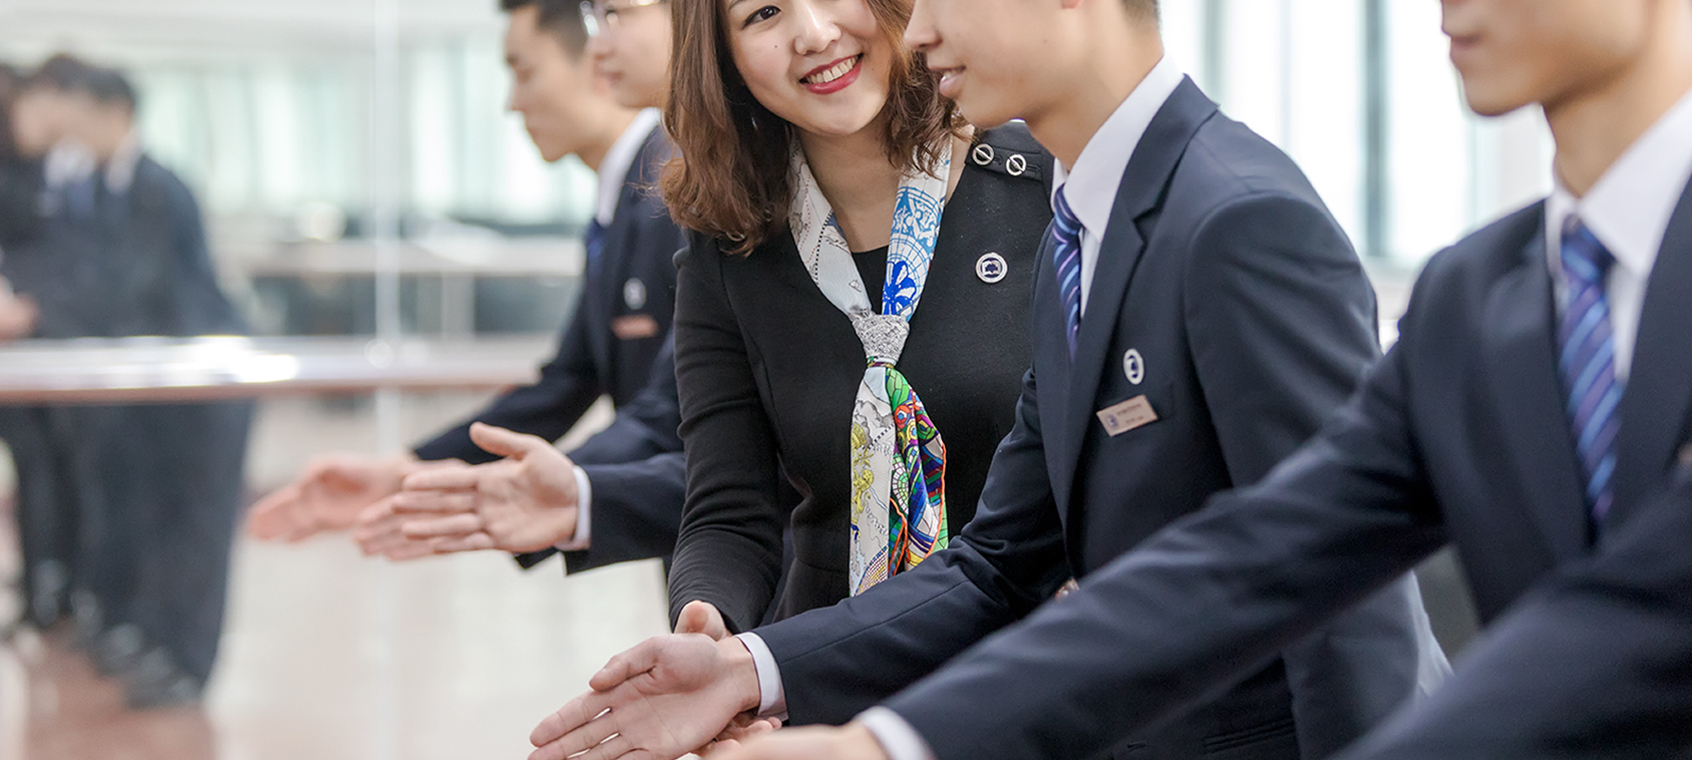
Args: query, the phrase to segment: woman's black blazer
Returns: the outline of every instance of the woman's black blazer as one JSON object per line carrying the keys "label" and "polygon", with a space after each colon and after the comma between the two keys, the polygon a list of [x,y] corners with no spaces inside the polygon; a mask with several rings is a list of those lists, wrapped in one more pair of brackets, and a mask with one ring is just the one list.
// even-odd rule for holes
{"label": "woman's black blazer", "polygon": [[[678,260],[676,358],[688,476],[686,503],[670,580],[671,619],[692,599],[713,603],[736,632],[757,625],[770,605],[780,576],[785,512],[775,489],[782,471],[804,498],[792,514],[794,561],[774,617],[781,618],[837,602],[847,595],[849,525],[849,414],[866,359],[848,318],[826,299],[802,265],[791,234],[783,232],[745,256],[724,253],[713,239],[695,234]],[[1030,358],[1029,319],[1035,256],[1050,219],[1051,159],[1020,123],[983,133],[962,160],[968,164],[946,209],[928,280],[899,367],[923,400],[948,448],[946,491],[950,531],[954,534],[973,516],[995,448],[1012,427],[1014,408]],[[1004,260],[1003,278],[991,283],[977,271],[983,258]]]}

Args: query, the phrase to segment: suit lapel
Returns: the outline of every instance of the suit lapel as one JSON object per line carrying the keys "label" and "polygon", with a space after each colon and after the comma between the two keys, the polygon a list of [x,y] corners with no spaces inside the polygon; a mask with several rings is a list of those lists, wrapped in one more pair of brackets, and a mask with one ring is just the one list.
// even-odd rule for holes
{"label": "suit lapel", "polygon": [[1516,266],[1497,280],[1488,293],[1482,316],[1483,366],[1520,484],[1550,547],[1561,557],[1583,552],[1588,535],[1585,505],[1578,462],[1566,420],[1556,360],[1552,287],[1546,260],[1542,213],[1528,215],[1536,230]]}
{"label": "suit lapel", "polygon": [[1612,520],[1621,518],[1664,481],[1692,409],[1692,351],[1687,350],[1687,335],[1692,326],[1692,187],[1683,194],[1671,220],[1647,285],[1629,380],[1621,403]]}
{"label": "suit lapel", "polygon": [[1199,127],[1217,112],[1217,105],[1206,97],[1190,79],[1185,79],[1155,116],[1131,156],[1117,194],[1089,292],[1071,369],[1068,404],[1064,411],[1062,463],[1068,471],[1054,470],[1053,483],[1064,482],[1063,491],[1069,491],[1075,483],[1087,431],[1092,427],[1098,391],[1128,286],[1147,243],[1139,228],[1139,220],[1158,207],[1176,166]]}

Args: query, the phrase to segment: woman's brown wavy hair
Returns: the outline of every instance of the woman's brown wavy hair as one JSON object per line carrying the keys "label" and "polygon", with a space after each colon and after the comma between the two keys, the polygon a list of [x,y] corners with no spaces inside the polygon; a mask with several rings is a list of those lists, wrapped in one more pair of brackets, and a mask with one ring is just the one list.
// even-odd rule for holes
{"label": "woman's brown wavy hair", "polygon": [[[723,0],[670,0],[674,32],[670,91],[665,111],[665,124],[680,154],[667,167],[662,182],[663,197],[680,225],[721,239],[730,253],[745,254],[785,229],[791,198],[790,158],[797,135],[794,127],[756,102],[735,66],[729,45]],[[941,137],[963,134],[964,126],[952,103],[937,94],[937,80],[919,54],[909,52],[894,59],[886,111],[886,149],[889,160],[902,169],[936,167]],[[911,0],[864,0],[874,14],[880,30],[894,51],[906,50],[902,37],[911,13]]]}

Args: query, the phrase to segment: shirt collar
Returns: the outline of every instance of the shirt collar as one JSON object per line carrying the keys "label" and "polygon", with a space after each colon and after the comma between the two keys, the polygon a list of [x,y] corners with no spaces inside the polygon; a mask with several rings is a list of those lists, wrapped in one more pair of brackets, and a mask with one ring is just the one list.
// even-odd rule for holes
{"label": "shirt collar", "polygon": [[108,162],[105,173],[106,189],[115,194],[125,194],[132,185],[138,164],[143,154],[137,135],[133,131],[126,136],[113,156]]}
{"label": "shirt collar", "polygon": [[96,168],[97,161],[92,151],[79,141],[68,139],[59,142],[51,149],[44,161],[44,180],[49,188],[60,188],[83,180],[92,174]]}
{"label": "shirt collar", "polygon": [[1119,187],[1131,157],[1156,114],[1184,79],[1184,74],[1169,57],[1165,55],[1090,139],[1073,168],[1067,169],[1059,163],[1056,167],[1054,189],[1063,189],[1065,199],[1084,228],[1096,235],[1103,232],[1109,220]]}
{"label": "shirt collar", "polygon": [[621,192],[634,161],[647,138],[659,125],[661,114],[655,107],[641,110],[607,152],[600,165],[598,173],[598,195],[594,218],[603,226],[609,225],[612,221]]}
{"label": "shirt collar", "polygon": [[1624,268],[1645,277],[1653,267],[1672,216],[1692,176],[1692,92],[1688,93],[1618,158],[1584,197],[1576,199],[1559,178],[1547,203],[1547,238],[1552,272],[1561,277],[1560,239],[1563,222],[1572,214],[1578,216]]}

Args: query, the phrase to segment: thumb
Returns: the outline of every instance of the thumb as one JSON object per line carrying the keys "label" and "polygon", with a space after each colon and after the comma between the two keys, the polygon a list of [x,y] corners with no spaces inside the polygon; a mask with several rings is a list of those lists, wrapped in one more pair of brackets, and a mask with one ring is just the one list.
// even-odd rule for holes
{"label": "thumb", "polygon": [[522,434],[509,430],[478,422],[473,423],[469,431],[472,442],[489,453],[502,457],[513,457],[520,458],[537,446],[550,446],[551,444],[536,436]]}
{"label": "thumb", "polygon": [[728,636],[726,624],[719,610],[713,605],[703,601],[695,600],[684,606],[677,623],[676,633],[691,633],[708,635],[714,640],[720,640]]}
{"label": "thumb", "polygon": [[589,680],[590,688],[600,692],[609,691],[633,677],[651,670],[655,667],[659,658],[659,650],[663,637],[653,637],[615,656]]}

